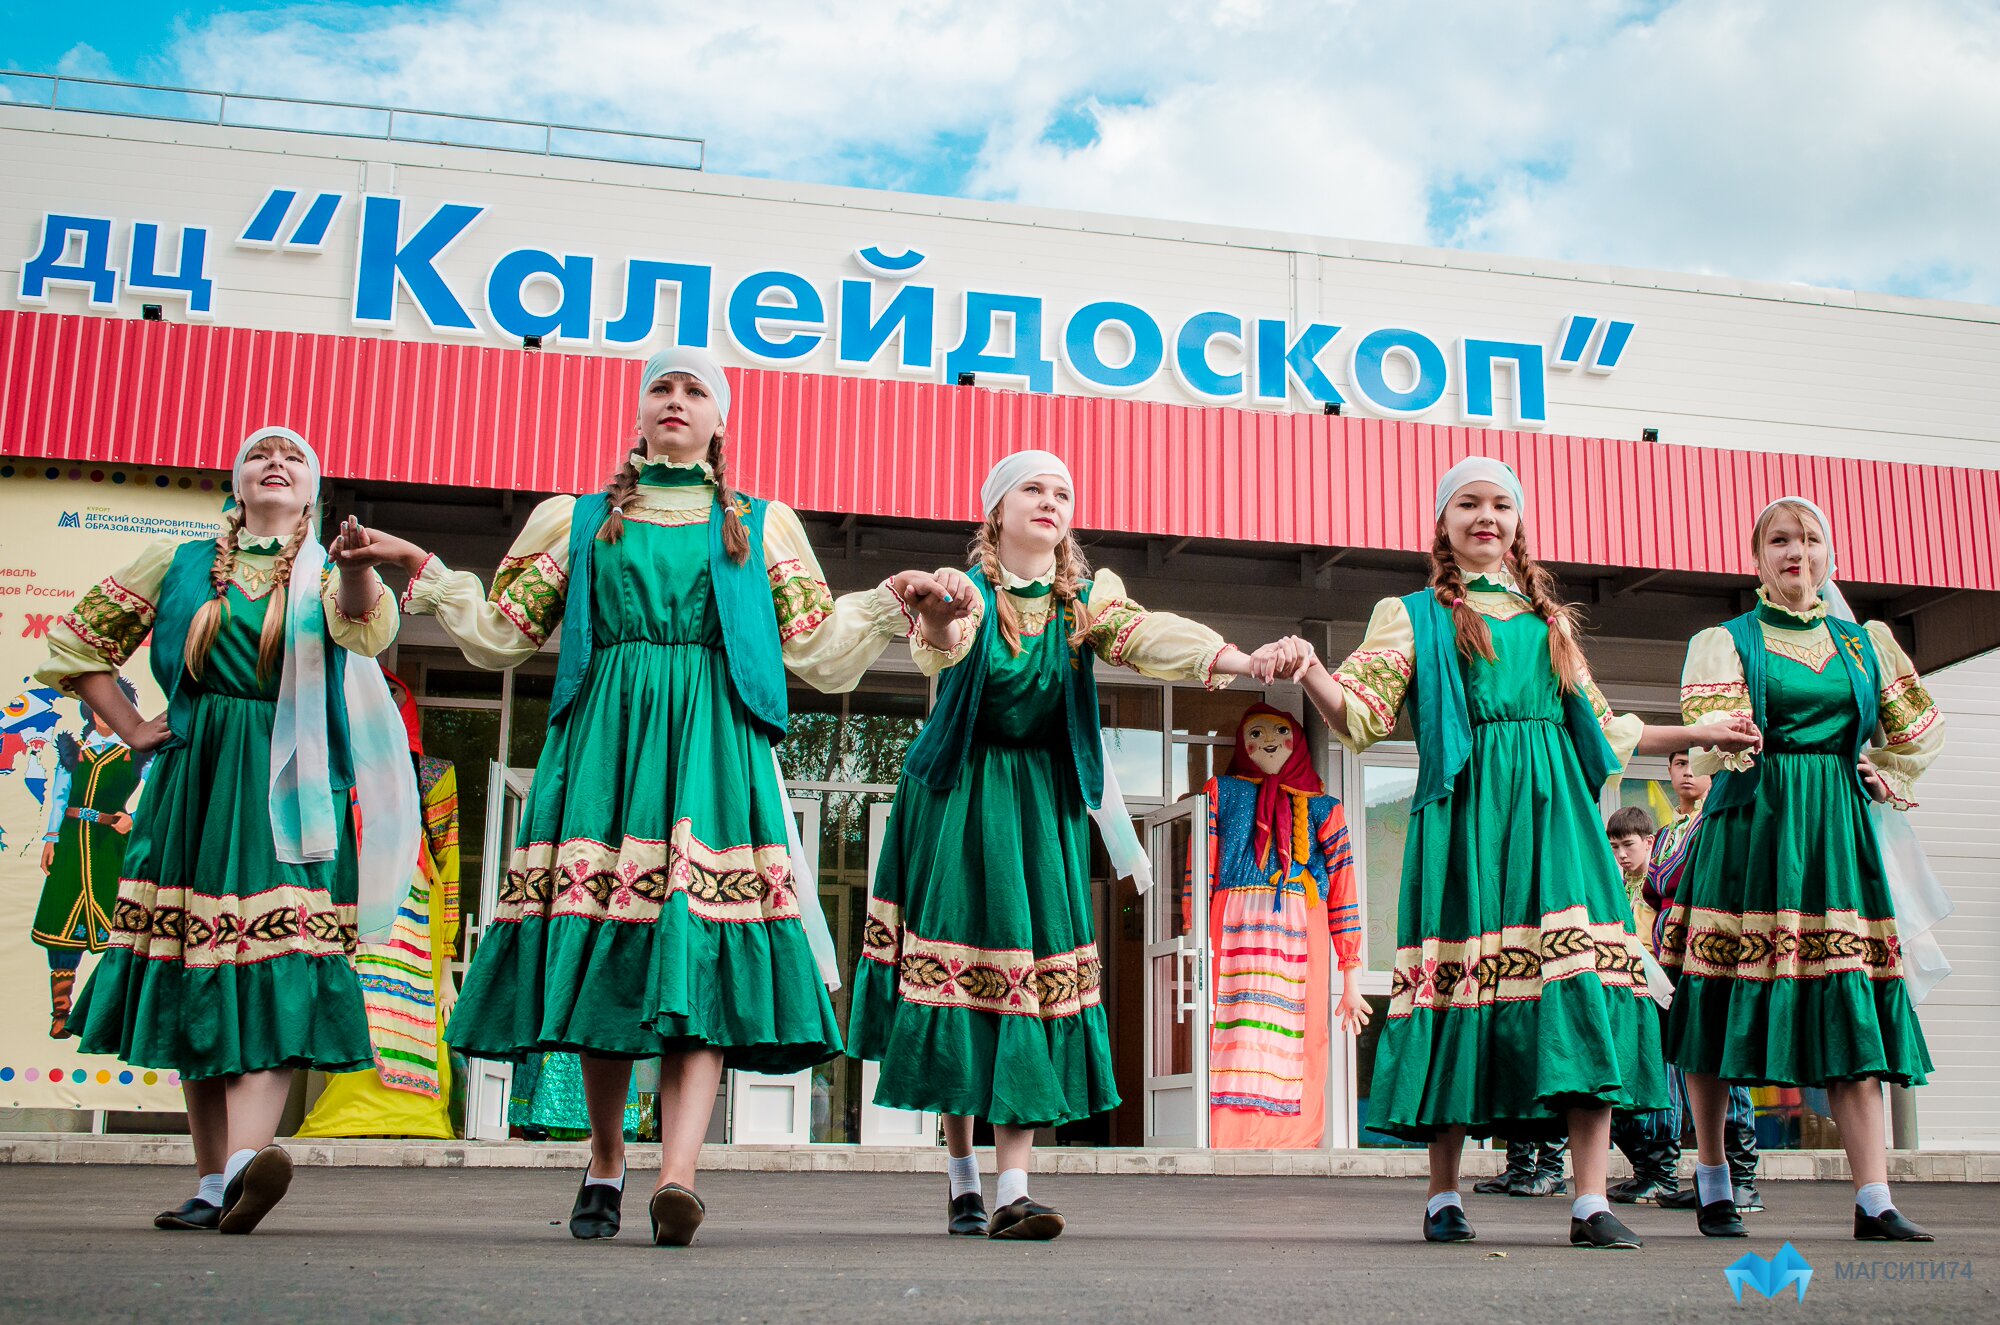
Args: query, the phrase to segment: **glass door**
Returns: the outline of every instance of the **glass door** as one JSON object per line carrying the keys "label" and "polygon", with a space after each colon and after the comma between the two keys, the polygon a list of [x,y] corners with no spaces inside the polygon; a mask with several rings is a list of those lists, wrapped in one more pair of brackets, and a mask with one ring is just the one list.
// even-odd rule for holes
{"label": "glass door", "polygon": [[[873,1101],[880,1070],[879,1063],[868,1061],[861,1064],[861,1084],[860,1145],[876,1146],[924,1147],[938,1144],[939,1120],[936,1113],[911,1111],[877,1106]],[[872,884],[893,803],[881,800],[868,806],[867,843],[868,879]]]}
{"label": "glass door", "polygon": [[[805,1145],[811,1141],[813,1071],[808,1069],[788,1075],[774,1076],[739,1070],[728,1072],[726,1084],[729,1096],[730,1139],[732,1143]],[[822,802],[816,798],[794,796],[787,799],[804,853],[803,872],[818,884]]]}
{"label": "glass door", "polygon": [[1143,898],[1145,926],[1144,1144],[1157,1147],[1205,1148],[1208,1140],[1208,1056],[1209,1028],[1207,902],[1209,892],[1206,797],[1198,794],[1144,816],[1142,823],[1157,885]]}
{"label": "glass door", "polygon": [[[532,768],[510,768],[496,760],[489,763],[479,891],[476,906],[465,920],[467,932],[463,949],[468,965],[497,911],[499,889],[516,838],[523,806],[533,778]],[[508,1135],[508,1105],[513,1072],[511,1064],[476,1058],[466,1059],[464,1134],[470,1140],[504,1140]]]}

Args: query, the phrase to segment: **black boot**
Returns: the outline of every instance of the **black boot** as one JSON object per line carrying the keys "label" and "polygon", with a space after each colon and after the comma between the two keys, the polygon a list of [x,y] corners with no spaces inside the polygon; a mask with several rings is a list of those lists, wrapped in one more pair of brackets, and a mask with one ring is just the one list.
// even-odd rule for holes
{"label": "black boot", "polygon": [[1608,1193],[1610,1201],[1623,1204],[1659,1204],[1678,1192],[1677,1165],[1679,1147],[1673,1147],[1670,1155],[1668,1144],[1660,1137],[1638,1137],[1630,1152],[1634,1168],[1634,1178],[1613,1188]]}
{"label": "black boot", "polygon": [[1568,1140],[1565,1138],[1543,1143],[1539,1147],[1530,1181],[1519,1189],[1510,1189],[1509,1195],[1528,1197],[1557,1196],[1567,1193],[1567,1184],[1563,1176],[1564,1164],[1568,1151]]}
{"label": "black boot", "polygon": [[1758,1161],[1755,1125],[1732,1107],[1726,1116],[1724,1138],[1726,1161],[1730,1171],[1735,1204],[1739,1212],[1761,1211],[1764,1206],[1755,1184]]}
{"label": "black boot", "polygon": [[1526,1186],[1533,1177],[1536,1148],[1533,1142],[1508,1142],[1506,1149],[1506,1168],[1502,1174],[1473,1184],[1473,1192],[1481,1194],[1510,1194],[1517,1187]]}

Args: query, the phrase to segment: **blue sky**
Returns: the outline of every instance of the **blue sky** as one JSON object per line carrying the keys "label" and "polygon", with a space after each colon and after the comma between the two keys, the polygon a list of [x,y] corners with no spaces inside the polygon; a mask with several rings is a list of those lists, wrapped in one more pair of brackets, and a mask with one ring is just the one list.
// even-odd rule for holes
{"label": "blue sky", "polygon": [[433,0],[427,3],[24,4],[0,2],[0,66],[236,91],[325,98],[703,136],[711,170],[1366,239],[2000,303],[2000,0],[1426,0],[1107,0],[1067,7],[1036,0],[755,0],[732,6],[674,0],[605,0],[552,7],[541,0]]}

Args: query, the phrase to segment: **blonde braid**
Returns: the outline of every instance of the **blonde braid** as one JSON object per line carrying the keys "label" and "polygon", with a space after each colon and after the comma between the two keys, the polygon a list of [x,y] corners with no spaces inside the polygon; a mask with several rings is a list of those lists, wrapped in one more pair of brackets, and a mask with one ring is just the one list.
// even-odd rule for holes
{"label": "blonde braid", "polygon": [[225,514],[221,530],[216,539],[216,553],[211,569],[212,596],[196,613],[191,623],[183,654],[183,663],[189,674],[197,680],[201,678],[208,655],[223,622],[227,589],[231,581],[238,552],[238,541],[245,517],[241,505]]}
{"label": "blonde braid", "polygon": [[708,461],[712,469],[718,498],[724,508],[723,540],[725,551],[732,561],[741,566],[747,559],[750,548],[748,535],[737,507],[737,495],[730,487],[727,476],[727,458],[723,434],[719,431],[711,440],[708,452]]}
{"label": "blonde braid", "polygon": [[1581,625],[1577,609],[1557,597],[1555,577],[1534,559],[1528,549],[1525,524],[1519,526],[1510,554],[1533,609],[1548,624],[1551,667],[1566,693],[1577,693],[1588,670],[1580,643]]}
{"label": "blonde braid", "polygon": [[1052,591],[1070,626],[1068,646],[1073,649],[1082,647],[1086,642],[1091,624],[1080,600],[1082,582],[1091,574],[1088,560],[1073,535],[1066,534],[1056,550],[1055,569]]}
{"label": "blonde braid", "polygon": [[978,530],[971,547],[971,561],[980,568],[991,590],[1002,635],[1012,654],[1018,656],[1022,651],[1020,640],[1020,617],[1012,598],[1004,589],[1003,571],[997,553],[999,530],[997,515],[991,515]]}
{"label": "blonde braid", "polygon": [[1453,620],[1457,653],[1466,660],[1477,658],[1490,662],[1497,661],[1489,628],[1484,618],[1467,600],[1463,574],[1453,554],[1444,523],[1439,520],[1430,554],[1429,586],[1439,602],[1450,612]]}
{"label": "blonde braid", "polygon": [[285,643],[286,619],[289,597],[289,581],[294,561],[310,530],[310,512],[309,508],[301,511],[297,527],[279,553],[273,567],[274,585],[268,601],[259,638],[257,673],[260,680],[264,680],[281,668]]}
{"label": "blonde braid", "polygon": [[606,484],[605,491],[608,507],[607,516],[597,535],[598,540],[615,543],[621,539],[624,529],[624,511],[636,494],[640,463],[643,457],[643,442],[639,442],[631,449]]}

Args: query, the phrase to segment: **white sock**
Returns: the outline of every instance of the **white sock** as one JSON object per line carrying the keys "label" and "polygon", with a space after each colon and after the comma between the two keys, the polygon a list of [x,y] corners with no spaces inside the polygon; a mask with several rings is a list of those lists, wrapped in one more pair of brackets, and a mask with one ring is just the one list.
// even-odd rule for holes
{"label": "white sock", "polygon": [[1603,1196],[1582,1195],[1574,1199],[1572,1206],[1572,1214],[1574,1218],[1586,1220],[1597,1213],[1610,1211],[1607,1198]]}
{"label": "white sock", "polygon": [[1463,1209],[1462,1201],[1459,1194],[1455,1189],[1430,1197],[1427,1203],[1427,1215],[1434,1216],[1444,1208],[1456,1206]]}
{"label": "white sock", "polygon": [[1698,1202],[1704,1206],[1725,1200],[1734,1200],[1730,1174],[1726,1164],[1706,1165],[1697,1162],[1695,1168]]}
{"label": "white sock", "polygon": [[951,1199],[955,1200],[962,1195],[980,1193],[980,1178],[976,1156],[969,1154],[965,1156],[948,1156],[947,1172]]}
{"label": "white sock", "polygon": [[226,1181],[222,1173],[199,1175],[196,1195],[196,1199],[218,1207],[223,1203]]}
{"label": "white sock", "polygon": [[1019,1199],[1026,1197],[1028,1182],[1025,1169],[1016,1168],[1001,1171],[998,1176],[996,1199],[997,1206],[1004,1207]]}
{"label": "white sock", "polygon": [[257,1153],[254,1149],[245,1148],[232,1153],[225,1162],[222,1180],[225,1186],[235,1178]]}
{"label": "white sock", "polygon": [[596,1185],[605,1186],[621,1192],[625,1181],[625,1175],[623,1171],[614,1178],[604,1178],[595,1176],[589,1173],[587,1165],[585,1180],[585,1185]]}
{"label": "white sock", "polygon": [[1870,1183],[1859,1188],[1856,1193],[1856,1204],[1869,1216],[1878,1217],[1886,1210],[1893,1208],[1888,1185],[1884,1183]]}

